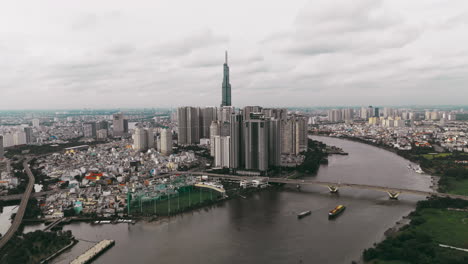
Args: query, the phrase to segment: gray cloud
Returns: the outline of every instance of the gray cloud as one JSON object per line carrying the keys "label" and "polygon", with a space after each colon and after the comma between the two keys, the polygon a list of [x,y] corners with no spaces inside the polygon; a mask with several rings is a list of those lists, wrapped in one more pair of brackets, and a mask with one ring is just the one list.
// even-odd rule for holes
{"label": "gray cloud", "polygon": [[[280,1],[265,1],[217,3],[200,1],[187,2],[185,8],[169,2],[141,1],[138,6],[122,1],[112,1],[61,3],[45,0],[26,9],[12,4],[5,4],[0,11],[0,92],[4,99],[0,108],[20,108],[27,104],[28,108],[73,107],[148,107],[186,105],[219,105],[225,49],[229,50],[233,101],[236,105],[261,104],[270,106],[301,105],[367,104],[432,103],[462,103],[468,95],[466,74],[468,54],[468,22],[466,1],[412,0],[308,0],[304,6],[302,0]],[[40,8],[47,11],[34,12]]]}

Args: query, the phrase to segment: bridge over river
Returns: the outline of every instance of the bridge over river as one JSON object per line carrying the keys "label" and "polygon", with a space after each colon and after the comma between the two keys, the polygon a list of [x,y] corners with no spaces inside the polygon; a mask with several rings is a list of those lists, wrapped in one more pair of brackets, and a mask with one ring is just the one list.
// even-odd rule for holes
{"label": "bridge over river", "polygon": [[[386,192],[391,196],[394,194],[406,193],[407,194],[427,196],[446,197],[455,199],[459,199],[468,200],[468,196],[427,191],[392,187],[386,186],[380,186],[361,184],[349,183],[320,181],[303,179],[291,179],[281,178],[259,177],[271,183],[279,183],[299,185],[315,185],[322,186],[330,188],[349,188],[370,190]],[[246,176],[228,175],[222,174],[218,174],[202,172],[174,172],[170,174],[190,175],[199,176],[205,175],[212,178],[226,179],[239,181],[246,180],[251,180],[255,177]]]}

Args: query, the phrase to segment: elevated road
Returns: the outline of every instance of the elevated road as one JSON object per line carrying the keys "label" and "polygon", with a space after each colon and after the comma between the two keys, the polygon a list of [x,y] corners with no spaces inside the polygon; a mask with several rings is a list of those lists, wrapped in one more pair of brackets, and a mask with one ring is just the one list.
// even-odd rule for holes
{"label": "elevated road", "polygon": [[[427,196],[446,197],[455,199],[459,199],[468,200],[468,196],[427,191],[383,186],[368,185],[362,184],[344,183],[330,182],[310,180],[292,179],[278,178],[272,178],[264,177],[270,183],[279,183],[301,185],[317,185],[327,187],[331,186],[335,186],[341,188],[349,188],[371,190],[387,192],[403,193],[417,195]],[[214,178],[226,179],[242,181],[240,180],[251,180],[254,178],[249,176],[242,176],[230,175],[218,174],[199,172],[175,172],[171,174],[182,174],[187,175],[187,174],[200,176],[205,175]]]}
{"label": "elevated road", "polygon": [[29,199],[34,186],[35,179],[30,169],[28,164],[29,160],[27,160],[23,162],[23,166],[27,174],[29,179],[27,188],[23,194],[23,196],[14,220],[12,224],[6,234],[1,238],[0,243],[0,249],[11,239],[19,227],[22,221],[26,208]]}

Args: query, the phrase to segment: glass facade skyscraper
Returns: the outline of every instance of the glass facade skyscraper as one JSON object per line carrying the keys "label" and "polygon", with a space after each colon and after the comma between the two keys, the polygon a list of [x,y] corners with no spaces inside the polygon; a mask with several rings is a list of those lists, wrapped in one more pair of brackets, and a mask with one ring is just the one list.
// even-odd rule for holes
{"label": "glass facade skyscraper", "polygon": [[225,54],[225,59],[223,75],[222,92],[222,100],[221,107],[226,106],[231,106],[231,85],[229,82],[229,72],[228,59],[227,50]]}

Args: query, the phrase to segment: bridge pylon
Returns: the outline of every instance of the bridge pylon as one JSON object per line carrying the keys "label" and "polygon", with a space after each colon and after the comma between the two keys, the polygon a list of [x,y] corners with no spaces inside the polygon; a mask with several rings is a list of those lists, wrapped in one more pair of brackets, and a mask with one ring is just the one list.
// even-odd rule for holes
{"label": "bridge pylon", "polygon": [[338,186],[332,185],[328,185],[328,190],[329,188],[330,193],[338,193],[339,189]]}
{"label": "bridge pylon", "polygon": [[396,200],[398,200],[398,198],[401,192],[389,190],[386,191],[389,196],[389,199]]}

